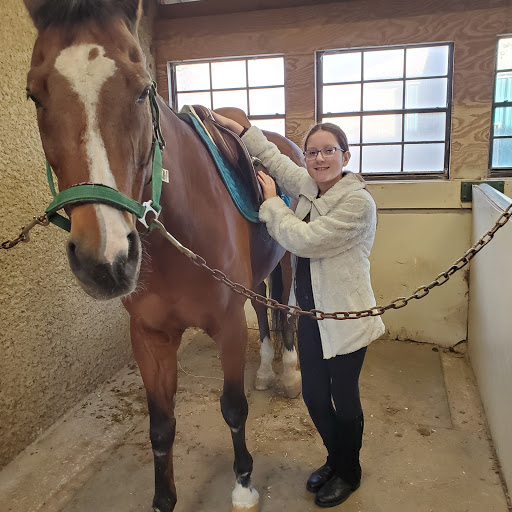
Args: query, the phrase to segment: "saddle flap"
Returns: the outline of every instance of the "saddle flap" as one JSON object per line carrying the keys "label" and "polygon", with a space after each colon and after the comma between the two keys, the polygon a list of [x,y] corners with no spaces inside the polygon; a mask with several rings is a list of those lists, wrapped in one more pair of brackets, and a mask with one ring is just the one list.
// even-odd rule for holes
{"label": "saddle flap", "polygon": [[253,165],[252,159],[247,149],[238,135],[215,121],[209,108],[199,105],[193,105],[192,107],[196,114],[211,137],[218,149],[249,189],[256,210],[258,210],[263,200],[263,196],[261,187],[256,177],[256,171]]}

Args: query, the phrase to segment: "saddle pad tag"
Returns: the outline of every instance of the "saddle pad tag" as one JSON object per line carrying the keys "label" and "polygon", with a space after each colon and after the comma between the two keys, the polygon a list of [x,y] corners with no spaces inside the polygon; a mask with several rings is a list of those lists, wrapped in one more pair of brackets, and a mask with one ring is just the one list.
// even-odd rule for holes
{"label": "saddle pad tag", "polygon": [[169,183],[169,171],[167,169],[163,168],[162,169],[162,181],[166,183]]}

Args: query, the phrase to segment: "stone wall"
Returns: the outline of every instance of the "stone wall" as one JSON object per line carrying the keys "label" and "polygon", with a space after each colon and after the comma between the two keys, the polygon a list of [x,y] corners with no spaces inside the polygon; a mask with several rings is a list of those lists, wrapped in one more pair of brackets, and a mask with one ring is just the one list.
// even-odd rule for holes
{"label": "stone wall", "polygon": [[[128,323],[128,317],[119,300],[98,303],[84,293],[75,281],[67,262],[65,246],[66,233],[53,226],[33,229],[31,242],[0,253],[0,467],[5,464],[67,410],[131,359]],[[41,215],[51,198],[45,175],[44,157],[39,137],[34,106],[25,97],[25,84],[36,32],[22,2],[18,1],[2,2],[2,15],[0,19],[0,74],[2,78],[0,84],[0,242],[18,235],[20,227],[28,222],[35,215]],[[141,23],[141,40],[146,51],[151,52],[152,8]],[[154,77],[154,58],[150,54],[147,67]]]}

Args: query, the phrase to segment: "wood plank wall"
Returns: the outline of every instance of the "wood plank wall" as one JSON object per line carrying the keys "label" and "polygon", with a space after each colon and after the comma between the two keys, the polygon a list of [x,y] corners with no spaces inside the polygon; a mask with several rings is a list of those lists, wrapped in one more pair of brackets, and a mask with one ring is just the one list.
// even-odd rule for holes
{"label": "wood plank wall", "polygon": [[451,159],[451,179],[478,179],[486,177],[488,164],[488,144],[497,34],[512,33],[512,4],[510,0],[456,1],[448,2],[440,0],[410,1],[350,0],[331,4],[204,17],[173,19],[157,18],[154,31],[157,65],[157,77],[160,93],[168,98],[167,61],[270,54],[284,54],[286,65],[285,82],[287,94],[286,101],[286,132],[288,137],[300,145],[307,130],[315,122],[315,51],[326,49],[453,41],[455,45]]}

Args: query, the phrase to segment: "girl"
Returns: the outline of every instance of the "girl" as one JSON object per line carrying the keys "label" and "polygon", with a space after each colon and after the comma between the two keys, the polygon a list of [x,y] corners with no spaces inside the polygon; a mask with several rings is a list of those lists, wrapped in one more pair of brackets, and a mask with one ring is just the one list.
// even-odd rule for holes
{"label": "girl", "polygon": [[[265,222],[271,236],[283,247],[293,254],[294,282],[289,303],[296,303],[304,310],[317,309],[326,312],[355,311],[375,306],[375,300],[371,285],[369,255],[373,244],[377,220],[376,205],[360,176],[344,170],[351,157],[346,135],[338,126],[330,123],[317,124],[309,132],[304,142],[306,169],[299,167],[270,143],[257,127],[244,128],[234,121],[215,113],[216,120],[241,136],[251,155],[258,157],[271,175],[259,172],[258,177],[265,199],[259,211],[260,221]],[[359,459],[363,430],[363,415],[359,393],[359,377],[368,345],[385,332],[381,316],[342,321],[326,319],[319,322],[313,318],[299,316],[297,337],[304,401],[327,450],[327,462],[311,474],[306,484],[307,490],[316,493],[315,502],[319,507],[333,507],[345,501],[360,485],[361,471]],[[297,199],[298,204],[294,213],[277,195],[273,177],[285,193]]]}

